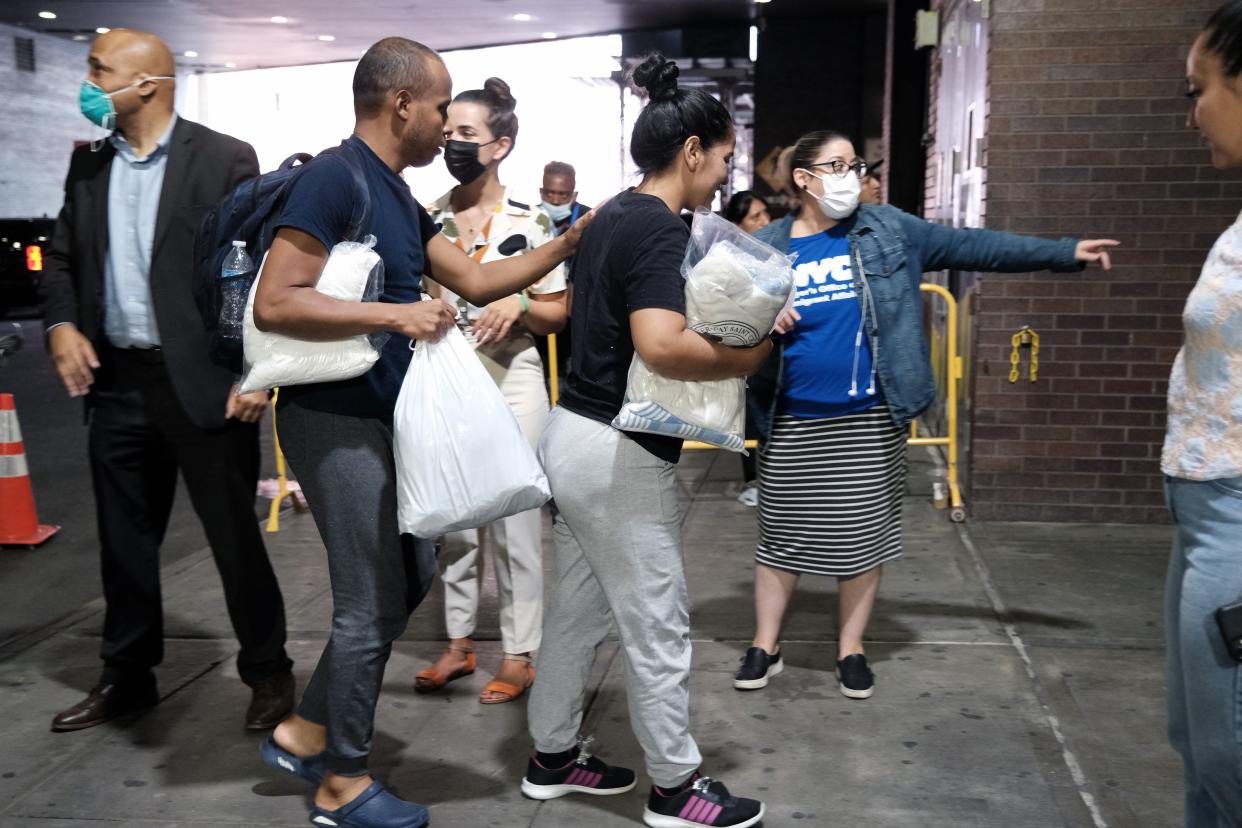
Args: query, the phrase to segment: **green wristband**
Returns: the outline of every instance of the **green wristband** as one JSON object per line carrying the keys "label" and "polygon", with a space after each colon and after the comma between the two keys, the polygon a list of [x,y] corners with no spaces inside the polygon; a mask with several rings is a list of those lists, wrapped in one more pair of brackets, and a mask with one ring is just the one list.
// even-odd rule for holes
{"label": "green wristband", "polygon": [[518,296],[521,301],[522,305],[522,313],[524,314],[530,311],[530,301],[524,293],[519,293]]}

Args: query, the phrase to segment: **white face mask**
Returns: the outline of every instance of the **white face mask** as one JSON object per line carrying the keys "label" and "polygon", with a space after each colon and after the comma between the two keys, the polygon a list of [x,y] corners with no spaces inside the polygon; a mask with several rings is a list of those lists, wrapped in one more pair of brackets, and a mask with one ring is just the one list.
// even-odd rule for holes
{"label": "white face mask", "polygon": [[846,218],[856,210],[859,203],[861,192],[861,179],[851,170],[841,177],[831,174],[822,176],[808,170],[804,171],[819,179],[823,185],[823,195],[817,197],[818,204],[825,215],[831,219],[838,220]]}

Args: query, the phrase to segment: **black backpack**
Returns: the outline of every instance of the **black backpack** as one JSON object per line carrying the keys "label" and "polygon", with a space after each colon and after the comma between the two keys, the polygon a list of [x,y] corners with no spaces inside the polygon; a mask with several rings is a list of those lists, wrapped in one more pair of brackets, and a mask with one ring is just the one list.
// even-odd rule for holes
{"label": "black backpack", "polygon": [[226,196],[204,216],[196,235],[192,289],[201,320],[210,338],[210,356],[212,361],[240,375],[244,371],[242,339],[223,337],[219,331],[219,318],[222,302],[221,269],[236,240],[245,241],[247,253],[257,268],[273,242],[276,227],[294,182],[310,163],[342,163],[351,171],[356,189],[355,209],[342,241],[361,241],[369,231],[372,215],[369,190],[364,173],[364,160],[358,149],[347,141],[339,146],[327,149],[314,157],[302,152],[290,156],[275,170],[242,183]]}

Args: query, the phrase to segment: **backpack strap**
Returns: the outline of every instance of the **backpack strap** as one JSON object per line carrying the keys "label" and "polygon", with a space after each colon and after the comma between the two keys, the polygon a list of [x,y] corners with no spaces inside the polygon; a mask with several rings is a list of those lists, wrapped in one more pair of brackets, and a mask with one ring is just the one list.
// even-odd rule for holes
{"label": "backpack strap", "polygon": [[278,169],[284,170],[291,169],[295,163],[305,164],[314,158],[311,154],[299,152],[288,157],[279,165]]}
{"label": "backpack strap", "polygon": [[355,188],[354,209],[344,237],[350,241],[361,241],[370,231],[373,217],[370,190],[365,177],[364,166],[365,162],[357,148],[347,142],[343,142],[340,146],[326,150],[321,154],[331,154],[349,170],[353,179]]}

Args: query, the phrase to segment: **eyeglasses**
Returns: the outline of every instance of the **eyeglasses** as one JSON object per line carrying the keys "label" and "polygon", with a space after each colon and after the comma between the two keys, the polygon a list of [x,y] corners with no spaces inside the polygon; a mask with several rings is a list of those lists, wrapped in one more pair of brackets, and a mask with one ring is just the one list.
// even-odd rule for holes
{"label": "eyeglasses", "polygon": [[830,173],[839,178],[844,177],[847,172],[853,172],[861,178],[866,175],[868,167],[866,162],[861,160],[857,161],[852,164],[847,164],[841,160],[834,160],[832,161],[806,165],[808,169],[816,167],[827,167]]}

